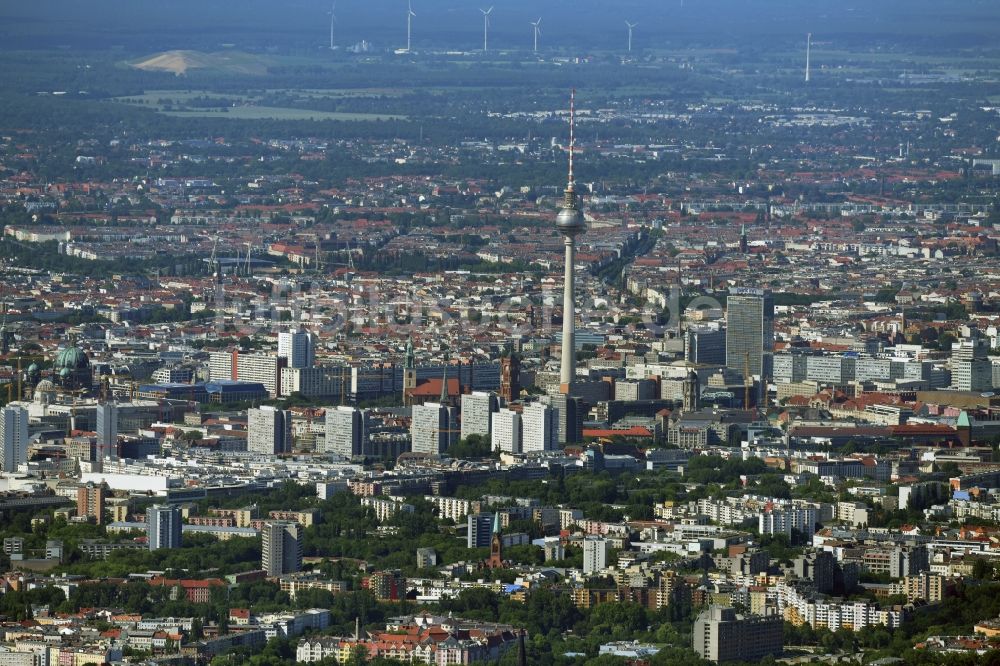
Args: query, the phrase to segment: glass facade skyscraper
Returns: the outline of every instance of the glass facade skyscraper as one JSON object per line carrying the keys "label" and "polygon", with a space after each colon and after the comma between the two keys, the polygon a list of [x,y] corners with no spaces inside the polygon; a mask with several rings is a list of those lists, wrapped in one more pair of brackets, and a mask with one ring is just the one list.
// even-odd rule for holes
{"label": "glass facade skyscraper", "polygon": [[771,364],[774,346],[774,304],[773,297],[769,291],[750,288],[732,288],[729,294],[727,304],[726,366],[742,373],[748,364],[750,375],[768,379],[772,373]]}

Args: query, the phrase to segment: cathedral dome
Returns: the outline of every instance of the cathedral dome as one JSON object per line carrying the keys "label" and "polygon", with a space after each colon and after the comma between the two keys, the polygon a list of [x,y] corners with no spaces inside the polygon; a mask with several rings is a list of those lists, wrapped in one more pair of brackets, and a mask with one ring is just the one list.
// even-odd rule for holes
{"label": "cathedral dome", "polygon": [[74,345],[72,345],[59,353],[56,359],[54,366],[55,370],[60,370],[64,369],[75,370],[89,369],[90,365],[90,360],[86,353]]}
{"label": "cathedral dome", "polygon": [[35,403],[44,404],[50,403],[57,392],[56,388],[52,381],[45,379],[40,381],[34,389],[33,398]]}

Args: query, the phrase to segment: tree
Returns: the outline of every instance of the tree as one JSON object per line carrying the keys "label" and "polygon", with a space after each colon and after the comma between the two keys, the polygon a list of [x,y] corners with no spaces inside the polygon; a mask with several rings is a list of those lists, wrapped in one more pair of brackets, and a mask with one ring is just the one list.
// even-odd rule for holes
{"label": "tree", "polygon": [[368,662],[368,652],[366,647],[362,645],[356,645],[351,649],[350,656],[345,666],[367,666]]}
{"label": "tree", "polygon": [[973,567],[972,577],[979,580],[994,580],[996,573],[996,571],[994,563],[982,557],[978,558],[977,557]]}
{"label": "tree", "polygon": [[477,434],[471,434],[467,438],[461,439],[450,447],[447,452],[447,456],[457,459],[467,459],[484,458],[489,457],[492,453],[490,440],[485,436]]}

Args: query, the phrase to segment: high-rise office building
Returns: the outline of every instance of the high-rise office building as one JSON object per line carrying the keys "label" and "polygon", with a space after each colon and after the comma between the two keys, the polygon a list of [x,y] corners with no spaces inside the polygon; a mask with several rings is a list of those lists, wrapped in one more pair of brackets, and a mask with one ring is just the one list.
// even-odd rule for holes
{"label": "high-rise office building", "polygon": [[729,294],[727,304],[726,366],[742,373],[748,367],[750,375],[762,378],[770,378],[772,372],[770,364],[774,346],[774,305],[773,296],[767,290],[748,288],[732,288]]}
{"label": "high-rise office building", "polygon": [[107,402],[96,405],[96,427],[98,450],[98,459],[102,460],[117,457],[118,426],[118,405],[113,402]]}
{"label": "high-rise office building", "polygon": [[271,577],[279,576],[301,570],[302,558],[301,528],[298,523],[291,521],[276,520],[265,522],[261,530],[262,538],[262,569]]}
{"label": "high-rise office building", "polygon": [[558,449],[559,439],[559,410],[541,402],[535,402],[526,406],[522,413],[522,451],[526,453],[554,450]]}
{"label": "high-rise office building", "polygon": [[550,396],[549,404],[558,411],[558,443],[563,446],[583,442],[583,424],[588,408],[587,404],[581,397],[562,394]]}
{"label": "high-rise office building", "polygon": [[157,550],[163,548],[173,549],[181,547],[182,518],[179,505],[152,505],[147,511],[146,517],[148,544],[150,550]]}
{"label": "high-rise office building", "polygon": [[462,394],[461,399],[461,438],[464,439],[473,434],[489,438],[491,431],[491,415],[499,410],[500,404],[498,396],[493,392],[477,392],[469,394]]}
{"label": "high-rise office building", "polygon": [[314,339],[311,333],[303,329],[297,331],[279,332],[278,337],[278,357],[287,359],[287,367],[294,368],[310,368],[314,363]]}
{"label": "high-rise office building", "polygon": [[593,574],[604,570],[607,566],[607,558],[609,550],[609,545],[607,540],[602,537],[596,536],[586,536],[583,541],[583,574]]}
{"label": "high-rise office building", "polygon": [[509,409],[502,409],[492,414],[491,450],[517,454],[522,452],[522,419],[520,413]]}
{"label": "high-rise office building", "polygon": [[767,656],[780,654],[783,648],[783,621],[781,616],[775,613],[763,616],[738,616],[733,608],[714,606],[700,613],[694,624],[692,641],[694,650],[703,658],[717,663],[724,662],[757,662]]}
{"label": "high-rise office building", "polygon": [[77,491],[77,517],[93,518],[95,523],[99,525],[104,523],[105,503],[108,489],[105,485],[101,484],[88,483],[79,487]]}
{"label": "high-rise office building", "polygon": [[259,408],[252,408],[248,410],[248,428],[247,451],[271,455],[290,452],[292,448],[291,412],[287,410],[281,410],[271,406],[263,406]]}
{"label": "high-rise office building", "polygon": [[308,398],[332,398],[342,403],[350,396],[351,382],[351,367],[344,365],[330,365],[301,368],[281,368],[280,378],[281,394],[285,398],[295,393],[299,393]]}
{"label": "high-rise office building", "polygon": [[337,407],[328,407],[326,411],[325,432],[325,452],[336,454],[348,459],[366,454],[368,439],[368,411],[349,406],[339,406]]}
{"label": "high-rise office building", "polygon": [[9,473],[17,470],[18,466],[27,462],[28,435],[28,409],[22,403],[11,403],[0,409],[0,469]]}
{"label": "high-rise office building", "polygon": [[459,438],[459,431],[456,421],[456,412],[455,408],[435,402],[430,402],[412,407],[411,434],[411,452],[437,455],[446,452]]}
{"label": "high-rise office building", "polygon": [[258,382],[264,385],[271,397],[278,397],[281,393],[281,372],[288,362],[286,358],[273,354],[249,354],[236,351],[221,351],[209,353],[209,377],[211,381],[224,380],[235,380],[249,382]]}
{"label": "high-rise office building", "polygon": [[471,549],[474,548],[481,548],[490,546],[492,538],[492,527],[494,520],[494,513],[483,512],[482,513],[470,514],[467,515],[467,547]]}
{"label": "high-rise office building", "polygon": [[992,364],[988,357],[989,347],[989,340],[978,333],[977,329],[966,329],[967,335],[952,344],[952,385],[956,390],[981,392],[993,390]]}
{"label": "high-rise office building", "polygon": [[686,362],[702,365],[726,365],[726,331],[717,325],[705,325],[703,326],[692,326],[685,331],[684,338],[684,353]]}

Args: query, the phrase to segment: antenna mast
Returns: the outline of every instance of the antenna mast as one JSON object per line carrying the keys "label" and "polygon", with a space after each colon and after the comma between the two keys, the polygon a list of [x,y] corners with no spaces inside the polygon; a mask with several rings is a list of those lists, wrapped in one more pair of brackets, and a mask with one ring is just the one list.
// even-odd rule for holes
{"label": "antenna mast", "polygon": [[575,190],[574,163],[575,141],[575,89],[572,88],[570,102],[570,137],[569,150],[568,173],[568,190]]}

